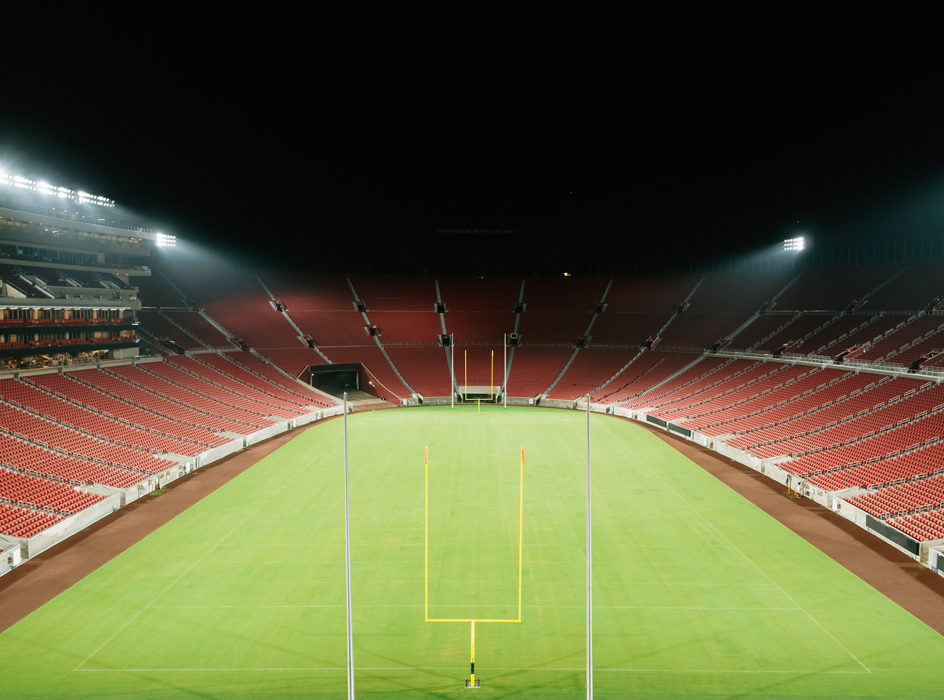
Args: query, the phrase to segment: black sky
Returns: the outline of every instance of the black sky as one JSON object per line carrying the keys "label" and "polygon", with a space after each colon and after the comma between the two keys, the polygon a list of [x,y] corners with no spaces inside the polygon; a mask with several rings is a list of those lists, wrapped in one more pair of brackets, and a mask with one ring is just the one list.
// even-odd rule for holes
{"label": "black sky", "polygon": [[[944,207],[935,207],[934,187],[944,195],[944,121],[934,72],[779,67],[734,75],[715,66],[688,65],[686,70],[628,71],[587,80],[579,73],[534,76],[525,70],[495,81],[468,73],[449,81],[424,77],[407,81],[393,72],[343,85],[234,83],[146,87],[99,96],[88,90],[60,90],[53,104],[38,91],[7,90],[0,113],[0,160],[9,168],[106,195],[184,238],[233,250],[250,250],[263,259],[317,259],[325,267],[485,268],[499,260],[525,270],[600,267],[622,256],[659,261],[681,252],[691,256],[725,255],[769,245],[801,230],[822,241],[842,241],[864,236],[944,236]],[[927,211],[916,217],[912,198],[933,193]]]}

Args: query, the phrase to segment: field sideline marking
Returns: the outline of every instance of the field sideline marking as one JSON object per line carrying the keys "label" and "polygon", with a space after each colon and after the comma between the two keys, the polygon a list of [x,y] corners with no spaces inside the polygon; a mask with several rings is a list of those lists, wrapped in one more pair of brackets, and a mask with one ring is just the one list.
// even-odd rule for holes
{"label": "field sideline marking", "polygon": [[[709,611],[803,611],[798,607],[740,606],[657,606],[635,605],[618,605],[614,606],[594,606],[594,610],[686,610]],[[149,606],[155,610],[188,609],[298,609],[346,608],[341,604],[237,604],[191,605],[175,605]],[[358,609],[383,609],[422,608],[422,604],[363,604],[354,606]],[[585,605],[524,605],[524,609],[584,609]],[[468,604],[463,607],[493,608],[501,606],[491,604]],[[445,608],[453,604],[443,604]],[[508,619],[502,621],[517,621]]]}
{"label": "field sideline marking", "polygon": [[[867,666],[846,646],[833,635],[820,621],[801,605],[753,559],[734,543],[723,533],[699,510],[670,484],[656,471],[645,465],[646,470],[664,484],[666,488],[675,494],[701,520],[744,559],[750,563],[765,578],[773,585],[831,639],[864,669],[868,673],[872,673],[871,669]],[[641,460],[639,464],[645,464]]]}
{"label": "field sideline marking", "polygon": [[[75,669],[81,672],[101,673],[184,672],[282,672],[347,671],[346,667],[327,667],[168,667],[90,668]],[[664,673],[668,674],[687,673],[748,674],[794,674],[805,675],[812,674],[867,675],[872,671],[846,670],[782,669],[686,669],[664,668],[595,668],[594,672],[637,673]],[[357,666],[356,670],[372,672],[401,671],[405,672],[422,671],[454,671],[454,666],[419,667],[415,666],[383,667],[371,667]],[[495,672],[552,672],[575,673],[586,671],[585,667],[576,668],[562,667],[494,667]]]}
{"label": "field sideline marking", "polygon": [[[192,563],[162,590],[147,604],[120,626],[110,636],[74,667],[73,671],[87,670],[80,668],[112,641],[146,611],[152,608],[155,602],[170,590],[208,556],[218,548],[233,534],[268,504],[276,494],[282,491],[289,482],[288,479],[275,493],[259,503],[257,507],[250,512],[219,539],[216,544],[206,549],[203,554]],[[313,458],[303,466],[305,470],[314,463],[315,458]],[[299,469],[299,473],[303,470]]]}

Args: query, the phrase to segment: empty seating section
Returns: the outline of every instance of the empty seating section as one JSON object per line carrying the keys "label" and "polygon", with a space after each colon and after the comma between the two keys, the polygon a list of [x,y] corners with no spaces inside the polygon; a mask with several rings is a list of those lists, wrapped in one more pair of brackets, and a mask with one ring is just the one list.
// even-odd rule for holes
{"label": "empty seating section", "polygon": [[795,352],[794,348],[807,336],[817,331],[822,325],[830,320],[833,316],[829,315],[807,313],[792,318],[776,332],[756,344],[753,349],[759,352],[773,352],[779,349],[783,348],[785,352]]}
{"label": "empty seating section", "polygon": [[175,325],[157,311],[143,309],[138,313],[141,327],[145,334],[149,335],[161,342],[168,340],[185,350],[201,350],[207,347]]}
{"label": "empty seating section", "polygon": [[[870,453],[885,451],[883,455],[863,461],[852,461],[829,467],[824,467],[803,477],[825,490],[840,490],[859,487],[868,488],[885,487],[905,482],[939,472],[941,468],[944,446],[939,442],[915,446],[901,453],[893,447],[895,443],[887,440],[871,445],[862,445]],[[843,462],[849,458],[849,454],[836,454],[836,462]],[[803,470],[806,465],[799,465],[798,469]]]}
{"label": "empty seating section", "polygon": [[[330,348],[338,346],[361,345],[374,344],[374,340],[367,331],[368,324],[363,315],[359,313],[349,304],[348,309],[324,310],[292,309],[288,314],[304,336],[310,336],[332,361],[334,360]],[[249,343],[255,347],[265,349],[272,347],[291,347],[292,343],[277,344],[263,340]],[[254,336],[242,336],[252,341]],[[302,344],[300,340],[296,340],[294,345]],[[435,334],[431,339],[435,342]],[[378,325],[371,319],[373,325]]]}
{"label": "empty seating section", "polygon": [[933,511],[926,511],[889,519],[887,522],[909,535],[919,540],[935,540],[944,538],[944,511],[935,510]]}
{"label": "empty seating section", "polygon": [[780,386],[736,405],[708,415],[696,423],[686,423],[692,429],[714,436],[747,431],[770,425],[771,419],[768,414],[802,397],[822,389],[831,381],[836,381],[846,373],[828,369],[812,368],[798,365],[781,375],[785,379]]}
{"label": "empty seating section", "polygon": [[451,313],[476,312],[506,312],[511,316],[519,300],[522,282],[521,278],[509,277],[490,277],[448,276],[439,279],[441,299],[447,308],[447,326]]}
{"label": "empty seating section", "polygon": [[103,371],[97,385],[107,392],[165,416],[177,418],[212,430],[225,431],[246,435],[264,426],[269,422],[263,419],[251,422],[229,418],[218,412],[219,404],[199,396],[136,366],[115,366]]}
{"label": "empty seating section", "polygon": [[[382,341],[385,345],[394,344],[419,344],[436,345],[438,336],[443,332],[439,314],[431,309],[423,311],[376,311],[372,310],[368,313],[371,324],[379,329]],[[361,342],[373,342],[373,339],[362,332]]]}
{"label": "empty seating section", "polygon": [[944,415],[937,413],[916,419],[898,427],[846,444],[842,444],[780,463],[783,469],[804,477],[828,490],[844,489],[852,486],[869,485],[876,483],[886,483],[904,478],[912,478],[926,471],[889,474],[886,469],[882,469],[882,475],[871,474],[868,481],[860,472],[849,468],[864,465],[870,468],[883,466],[872,463],[885,458],[895,457],[904,451],[909,451],[939,441],[944,422]]}
{"label": "empty seating section", "polygon": [[225,335],[198,312],[192,311],[164,310],[163,313],[171,320],[199,339],[207,346],[215,348],[227,348],[234,346]]}
{"label": "empty seating section", "polygon": [[698,276],[679,276],[662,278],[639,278],[635,279],[617,278],[613,280],[606,298],[606,313],[630,313],[645,312],[659,314],[667,320],[681,302],[685,299],[700,280]]}
{"label": "empty seating section", "polygon": [[[834,401],[773,427],[763,438],[762,442],[749,446],[748,450],[758,456],[767,458],[789,454],[794,447],[801,451],[825,447],[818,435],[824,430],[836,424],[867,413],[884,405],[889,401],[899,398],[904,392],[914,388],[913,380],[895,379],[880,375],[867,375],[858,381],[857,390]],[[843,383],[830,388],[846,391],[853,384]],[[772,431],[779,433],[774,439],[769,439]],[[826,397],[833,392],[826,391]]]}
{"label": "empty seating section", "polygon": [[210,317],[234,336],[258,347],[296,347],[302,344],[299,334],[287,319],[276,309],[270,296],[255,274],[235,268],[220,261],[213,261],[194,270],[183,268],[176,279],[180,286]]}
{"label": "empty seating section", "polygon": [[[35,298],[44,299],[53,296],[48,292],[42,291],[38,285],[25,276],[26,269],[19,266],[4,264],[0,264],[0,279],[8,285],[20,292],[28,298]],[[32,274],[32,268],[30,268],[30,274]]]}
{"label": "empty seating section", "polygon": [[927,334],[932,335],[939,333],[944,326],[944,316],[932,315],[908,318],[905,324],[879,340],[861,354],[857,359],[869,361],[884,361],[895,362],[894,356]]}
{"label": "empty seating section", "polygon": [[670,312],[653,313],[640,311],[636,312],[627,312],[613,311],[609,306],[604,313],[598,315],[595,320],[590,332],[590,345],[595,346],[602,346],[612,345],[633,347],[638,349],[650,338],[655,338],[671,316]]}
{"label": "empty seating section", "polygon": [[552,348],[529,346],[521,346],[515,349],[509,374],[508,385],[508,393],[512,396],[532,397],[545,392],[562,371],[567,361],[573,353],[572,348]]}
{"label": "empty seating section", "polygon": [[933,314],[918,319],[910,330],[908,334],[900,338],[903,342],[897,350],[893,350],[886,354],[882,361],[888,363],[909,366],[914,361],[926,353],[944,351],[944,315]]}
{"label": "empty seating section", "polygon": [[324,358],[312,349],[308,348],[297,347],[276,349],[270,348],[258,349],[259,353],[269,361],[288,374],[296,378],[303,376],[310,365],[325,363]]}
{"label": "empty seating section", "polygon": [[821,316],[821,322],[809,333],[789,348],[787,352],[792,354],[811,355],[820,349],[824,349],[831,341],[853,330],[861,325],[861,317],[851,316],[833,315]]}
{"label": "empty seating section", "polygon": [[646,392],[679,372],[688,365],[698,360],[700,356],[694,353],[671,353],[647,350],[604,386],[592,397],[594,401],[604,403],[622,402],[627,408],[636,408],[645,405],[647,397]]}
{"label": "empty seating section", "polygon": [[478,312],[450,311],[445,314],[446,332],[453,336],[454,342],[458,345],[465,343],[490,343],[500,348],[505,337],[514,331],[515,315],[511,309],[501,312],[482,311]]}
{"label": "empty seating section", "polygon": [[121,488],[132,486],[147,476],[142,472],[77,456],[69,455],[49,449],[28,440],[0,431],[0,463],[15,470],[79,485],[96,483]]}
{"label": "empty seating section", "polygon": [[10,505],[0,502],[0,533],[16,537],[32,537],[66,517],[61,514],[32,510]]}
{"label": "empty seating section", "polygon": [[103,495],[77,489],[73,485],[20,473],[0,468],[0,500],[11,505],[48,509],[68,514],[74,514],[104,499]]}
{"label": "empty seating section", "polygon": [[[944,507],[944,473],[933,476],[914,480],[847,498],[848,502],[876,517],[883,519],[894,516],[907,514],[920,509]],[[938,446],[938,452],[944,451],[944,446]],[[939,463],[939,470],[944,469],[944,464]]]}
{"label": "empty seating section", "polygon": [[592,313],[596,305],[601,301],[606,290],[607,280],[599,277],[573,277],[557,278],[535,277],[525,279],[524,300],[528,313],[583,313],[588,315]]}
{"label": "empty seating section", "polygon": [[917,263],[902,269],[892,269],[888,271],[890,281],[867,299],[867,308],[871,310],[923,310],[936,299],[944,295],[944,285],[941,280],[939,264]]}
{"label": "empty seating section", "polygon": [[190,306],[189,301],[181,296],[159,273],[148,276],[135,277],[135,284],[139,289],[139,297],[145,305],[152,307],[185,307]]}
{"label": "empty seating section", "polygon": [[379,311],[410,312],[433,312],[436,299],[435,283],[432,278],[413,276],[367,275],[355,275],[350,279],[359,298],[367,307],[371,315]]}
{"label": "empty seating section", "polygon": [[[436,346],[388,346],[386,350],[392,361],[413,390],[423,396],[434,397],[450,396],[452,383],[447,356],[448,349]],[[501,384],[502,356],[497,356],[495,363],[496,384]],[[457,360],[457,371],[462,372],[461,354]]]}
{"label": "empty seating section", "polygon": [[826,271],[815,269],[805,270],[778,299],[776,308],[794,310],[830,310],[839,311],[847,307],[850,302],[863,299],[868,293],[886,281],[897,271],[884,266],[877,267],[837,268]]}
{"label": "empty seating section", "polygon": [[194,359],[268,395],[285,400],[300,407],[326,407],[332,404],[327,397],[316,392],[306,385],[295,382],[250,353],[245,351],[223,354],[201,354]]}
{"label": "empty seating section", "polygon": [[576,338],[583,336],[593,316],[591,312],[543,312],[529,310],[521,315],[518,330],[522,343],[533,344],[571,344]]}
{"label": "empty seating section", "polygon": [[745,319],[745,315],[740,312],[705,312],[689,310],[677,315],[662,335],[662,345],[666,347],[700,349],[711,347],[715,343],[725,338],[736,329]]}
{"label": "empty seating section", "polygon": [[176,462],[158,457],[145,451],[112,443],[41,417],[8,403],[0,413],[0,430],[23,438],[61,452],[117,465],[147,473],[158,473],[172,467]]}
{"label": "empty seating section", "polygon": [[[288,377],[284,373],[261,358],[248,351],[226,353],[227,358],[253,374],[281,388],[290,394],[296,395],[314,405],[325,406],[338,405],[338,401],[333,398],[319,392],[305,384],[295,381]],[[290,368],[298,366],[297,372],[288,372],[297,378],[316,355],[311,349],[294,349],[280,352],[279,356],[283,361],[275,363],[280,367]]]}
{"label": "empty seating section", "polygon": [[692,295],[690,301],[692,309],[702,312],[716,311],[739,312],[744,320],[759,309],[763,303],[771,300],[785,285],[790,279],[789,272],[775,273],[725,272],[704,277],[701,283]]}
{"label": "empty seating section", "polygon": [[354,309],[354,297],[346,277],[342,275],[302,275],[280,274],[271,276],[263,276],[263,280],[268,288],[276,298],[282,301],[290,314],[298,310],[321,311],[346,311]]}
{"label": "empty seating section", "polygon": [[211,317],[236,337],[245,341],[250,345],[257,348],[280,347],[296,347],[302,344],[299,334],[284,315],[276,310],[271,304],[260,288],[258,293],[235,299],[208,304],[206,308]]}
{"label": "empty seating section", "polygon": [[[705,402],[696,404],[692,410],[687,411],[688,418],[684,423],[685,427],[703,432],[712,426],[761,411],[777,402],[777,392],[791,386],[799,379],[809,374],[815,374],[818,370],[805,366],[772,366],[768,363],[767,374],[730,392],[718,393],[716,397]],[[795,395],[795,390],[788,390],[788,394]]]}
{"label": "empty seating section", "polygon": [[657,406],[650,407],[649,413],[674,421],[689,416],[700,415],[704,408],[719,397],[747,386],[770,373],[773,369],[781,369],[786,366],[779,363],[767,363],[749,360],[736,360],[720,368],[706,377],[673,393],[659,402]]}
{"label": "empty seating section", "polygon": [[[503,382],[504,356],[500,345],[493,348],[485,345],[479,346],[467,346],[457,345],[454,351],[456,381],[458,385],[485,386],[492,384],[496,386]],[[518,351],[509,354],[513,372]]]}
{"label": "empty seating section", "polygon": [[681,406],[670,405],[665,409],[655,412],[661,418],[674,422],[683,422],[686,427],[693,428],[701,425],[705,417],[709,421],[714,420],[714,415],[724,410],[776,388],[790,379],[793,375],[787,366],[777,363],[765,363],[760,366],[751,368],[743,373],[734,377],[683,401]]}
{"label": "empty seating section", "polygon": [[834,317],[832,321],[795,346],[790,348],[789,352],[805,354],[810,356],[833,357],[851,347],[847,341],[860,334],[881,328],[880,320],[882,316],[872,313],[855,313]]}
{"label": "empty seating section", "polygon": [[716,385],[725,379],[740,373],[753,366],[761,364],[751,360],[732,360],[728,358],[709,357],[700,359],[697,363],[668,379],[636,399],[626,402],[627,407],[640,407],[659,408],[670,403],[680,401],[689,396],[708,387]]}
{"label": "empty seating section", "polygon": [[99,370],[79,370],[75,372],[44,374],[27,377],[23,380],[41,386],[60,395],[69,400],[80,403],[88,408],[156,433],[163,434],[211,447],[219,446],[228,442],[230,438],[201,427],[173,418],[169,418],[109,394],[96,386],[96,381],[108,377]]}
{"label": "empty seating section", "polygon": [[787,280],[781,276],[725,273],[704,278],[689,299],[689,306],[673,320],[664,333],[662,339],[663,345],[684,348],[705,348],[730,336],[767,300],[774,296]]}
{"label": "empty seating section", "polygon": [[[820,417],[826,419],[825,426],[808,433],[774,443],[770,450],[776,449],[778,454],[798,455],[836,445],[843,444],[911,420],[944,403],[944,395],[935,387],[907,395],[915,389],[907,383],[915,380],[897,379],[877,386],[871,391],[864,392],[848,401],[837,404],[835,410],[823,411]],[[833,424],[832,419],[841,413],[846,413],[846,417]],[[888,403],[872,404],[878,399]]]}
{"label": "empty seating section", "polygon": [[[934,353],[935,359],[944,351],[944,329],[934,332],[930,337],[926,337],[908,346],[896,353],[885,358],[885,362],[906,366],[910,366],[916,360]],[[938,319],[944,322],[944,318],[938,316]]]}
{"label": "empty seating section", "polygon": [[573,399],[584,396],[588,393],[593,392],[623,369],[638,353],[638,349],[602,349],[591,346],[580,350],[556,386],[548,394],[549,398],[564,399]]}
{"label": "empty seating section", "polygon": [[791,322],[796,314],[792,313],[763,313],[758,316],[745,328],[732,339],[725,349],[738,350],[750,350],[759,349],[767,338],[774,335],[780,328]]}
{"label": "empty seating section", "polygon": [[878,316],[871,319],[869,323],[863,324],[849,332],[848,336],[840,340],[837,340],[830,350],[830,355],[834,356],[844,350],[850,351],[850,358],[861,359],[862,351],[873,344],[905,323],[907,317],[891,314]]}
{"label": "empty seating section", "polygon": [[[814,429],[829,422],[820,422],[818,412],[834,405],[849,397],[854,396],[883,380],[881,375],[863,373],[859,374],[829,368],[822,371],[829,374],[823,385],[812,391],[765,412],[760,421],[753,421],[746,427],[738,426],[733,437],[725,439],[732,446],[754,452],[755,448]],[[841,415],[848,415],[847,409],[840,408]]]}
{"label": "empty seating section", "polygon": [[265,416],[278,415],[282,417],[291,417],[292,413],[261,404],[249,398],[221,388],[199,377],[191,375],[169,362],[156,362],[142,365],[143,371],[163,379],[174,393],[168,395],[189,401],[202,410],[209,410],[232,419],[246,422],[262,427],[273,424]]}
{"label": "empty seating section", "polygon": [[[42,374],[20,380],[0,381],[0,396],[35,413],[48,417],[83,432],[101,437],[111,442],[134,447],[156,453],[172,453],[190,456],[198,454],[208,448],[205,444],[158,432],[150,432],[142,427],[122,422],[116,418],[124,419],[125,408],[133,408],[115,399],[111,400],[88,387],[58,374]],[[106,415],[77,404],[81,395],[92,401],[102,398],[101,403],[121,413]],[[144,416],[143,420],[150,420],[150,416]]]}
{"label": "empty seating section", "polygon": [[284,418],[296,417],[305,412],[302,405],[294,400],[276,397],[235,379],[214,368],[191,357],[175,356],[167,359],[167,363],[178,368],[189,377],[179,374],[177,376],[181,383],[221,401],[240,406],[252,411],[277,415]]}

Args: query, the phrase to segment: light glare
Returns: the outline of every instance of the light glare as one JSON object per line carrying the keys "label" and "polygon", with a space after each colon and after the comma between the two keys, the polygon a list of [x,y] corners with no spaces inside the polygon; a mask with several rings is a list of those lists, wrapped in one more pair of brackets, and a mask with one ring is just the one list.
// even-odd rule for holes
{"label": "light glare", "polygon": [[803,236],[792,238],[784,240],[784,251],[802,251],[805,247],[805,240]]}
{"label": "light glare", "polygon": [[158,232],[156,235],[156,239],[155,242],[158,247],[176,247],[176,237],[171,234],[166,234]]}
{"label": "light glare", "polygon": [[110,208],[115,206],[115,202],[109,198],[80,191],[76,191],[65,187],[53,185],[44,180],[33,180],[21,175],[10,175],[0,169],[0,186],[7,186],[35,192],[47,196],[55,196],[82,204],[92,204]]}

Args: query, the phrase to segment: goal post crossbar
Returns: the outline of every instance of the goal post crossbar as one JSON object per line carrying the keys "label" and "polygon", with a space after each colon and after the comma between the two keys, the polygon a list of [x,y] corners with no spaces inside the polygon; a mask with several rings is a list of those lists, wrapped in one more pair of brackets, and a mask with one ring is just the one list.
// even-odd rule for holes
{"label": "goal post crossbar", "polygon": [[427,445],[424,449],[424,490],[425,494],[424,509],[424,617],[426,622],[466,622],[521,623],[523,568],[523,489],[525,457],[524,447],[520,451],[519,489],[518,556],[517,607],[517,618],[429,618],[429,449]]}

